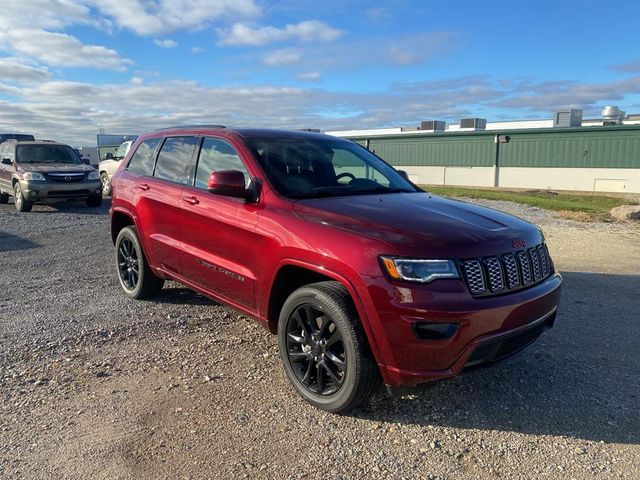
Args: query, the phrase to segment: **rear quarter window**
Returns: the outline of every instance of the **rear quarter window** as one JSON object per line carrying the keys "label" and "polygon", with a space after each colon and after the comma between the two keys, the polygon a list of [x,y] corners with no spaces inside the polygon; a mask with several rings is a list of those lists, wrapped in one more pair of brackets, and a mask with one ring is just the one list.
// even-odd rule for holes
{"label": "rear quarter window", "polygon": [[146,140],[140,144],[130,161],[127,167],[127,170],[138,174],[151,176],[153,174],[155,151],[157,146],[160,142],[162,138],[151,138],[153,139]]}

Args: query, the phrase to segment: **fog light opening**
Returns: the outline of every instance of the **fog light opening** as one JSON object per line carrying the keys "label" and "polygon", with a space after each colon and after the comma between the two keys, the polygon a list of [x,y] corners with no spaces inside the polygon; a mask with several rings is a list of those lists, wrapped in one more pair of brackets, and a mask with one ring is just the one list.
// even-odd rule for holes
{"label": "fog light opening", "polygon": [[417,338],[427,340],[444,340],[453,336],[459,327],[459,324],[455,323],[415,323],[412,327]]}

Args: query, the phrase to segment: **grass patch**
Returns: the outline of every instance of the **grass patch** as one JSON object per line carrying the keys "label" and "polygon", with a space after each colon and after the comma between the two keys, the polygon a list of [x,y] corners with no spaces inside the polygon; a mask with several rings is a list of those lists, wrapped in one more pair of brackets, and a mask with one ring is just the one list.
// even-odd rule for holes
{"label": "grass patch", "polygon": [[596,195],[579,195],[540,190],[522,191],[517,191],[440,186],[426,186],[422,186],[428,191],[438,195],[453,197],[463,197],[477,199],[483,199],[509,201],[560,212],[562,217],[585,221],[604,221],[610,218],[609,212],[612,208],[626,204],[633,203],[626,199]]}

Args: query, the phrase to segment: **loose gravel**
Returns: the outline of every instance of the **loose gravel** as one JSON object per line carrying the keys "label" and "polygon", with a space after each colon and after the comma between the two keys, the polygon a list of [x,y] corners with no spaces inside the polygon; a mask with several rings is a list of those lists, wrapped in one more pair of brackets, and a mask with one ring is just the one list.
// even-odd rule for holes
{"label": "loose gravel", "polygon": [[114,273],[106,203],[100,208],[34,206],[33,213],[17,215],[12,204],[0,207],[0,479],[79,478],[279,478],[287,479],[488,478],[640,478],[640,335],[637,322],[640,303],[640,227],[630,223],[591,224],[560,219],[543,210],[505,202],[477,201],[536,222],[544,229],[556,267],[564,273],[565,285],[557,325],[521,354],[490,369],[476,370],[406,398],[392,398],[380,391],[369,404],[346,416],[326,414],[304,403],[290,387],[278,362],[276,339],[248,318],[171,282],[160,296],[150,301],[132,301],[123,296]]}

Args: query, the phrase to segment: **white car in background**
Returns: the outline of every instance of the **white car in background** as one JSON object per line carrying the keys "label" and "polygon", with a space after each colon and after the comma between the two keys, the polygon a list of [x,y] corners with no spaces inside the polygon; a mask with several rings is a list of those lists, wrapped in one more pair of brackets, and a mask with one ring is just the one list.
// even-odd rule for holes
{"label": "white car in background", "polygon": [[107,152],[106,159],[100,162],[98,169],[100,173],[100,177],[102,184],[102,193],[104,197],[111,194],[111,178],[115,173],[119,166],[121,161],[125,158],[134,141],[130,141],[126,141],[118,146],[114,154],[108,153]]}

